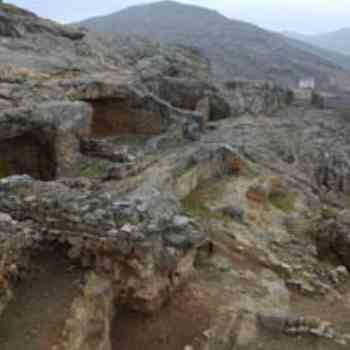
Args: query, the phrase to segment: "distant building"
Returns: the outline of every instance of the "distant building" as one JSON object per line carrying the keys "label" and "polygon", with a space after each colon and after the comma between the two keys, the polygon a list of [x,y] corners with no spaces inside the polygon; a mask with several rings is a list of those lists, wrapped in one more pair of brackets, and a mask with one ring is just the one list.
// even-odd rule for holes
{"label": "distant building", "polygon": [[313,78],[304,78],[299,81],[298,87],[301,89],[315,89],[316,85],[315,79]]}

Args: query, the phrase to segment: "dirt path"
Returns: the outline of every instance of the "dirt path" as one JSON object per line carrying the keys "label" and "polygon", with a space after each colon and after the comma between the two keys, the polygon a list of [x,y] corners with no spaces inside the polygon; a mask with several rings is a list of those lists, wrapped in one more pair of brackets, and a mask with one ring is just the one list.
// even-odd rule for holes
{"label": "dirt path", "polygon": [[114,350],[137,350],[141,349],[164,350],[183,350],[186,345],[192,345],[196,349],[200,349],[205,339],[203,333],[210,327],[210,317],[209,312],[206,307],[193,293],[190,289],[186,288],[178,293],[169,304],[152,317],[141,316],[131,312],[119,312],[114,322],[112,329],[112,345]]}
{"label": "dirt path", "polygon": [[[345,333],[349,333],[350,329],[350,309],[349,305],[345,305],[343,299],[339,300],[325,300],[325,298],[315,297],[310,298],[306,297],[293,293],[291,301],[292,309],[293,313],[297,315],[307,314],[308,316],[326,320],[330,322],[336,326],[337,331]],[[350,283],[346,283],[347,291],[350,291]]]}
{"label": "dirt path", "polygon": [[55,344],[61,334],[62,328],[69,312],[72,301],[78,295],[79,289],[79,281],[82,277],[81,272],[76,269],[70,270],[70,264],[58,254],[53,253],[45,256],[35,257],[31,265],[32,269],[30,275],[25,281],[19,283],[15,291],[15,298],[6,310],[0,321],[0,350],[49,350],[51,346]]}
{"label": "dirt path", "polygon": [[349,348],[336,344],[334,341],[316,337],[311,335],[299,336],[289,336],[281,334],[270,333],[266,332],[259,335],[259,345],[258,349],[255,344],[245,350],[282,350],[280,349],[287,350],[345,350]]}

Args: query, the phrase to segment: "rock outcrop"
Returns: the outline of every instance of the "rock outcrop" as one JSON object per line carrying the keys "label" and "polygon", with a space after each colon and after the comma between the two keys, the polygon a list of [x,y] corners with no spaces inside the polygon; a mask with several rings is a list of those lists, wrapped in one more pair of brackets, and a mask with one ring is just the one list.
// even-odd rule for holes
{"label": "rock outcrop", "polygon": [[[289,106],[288,91],[266,82],[235,80],[223,85],[208,79],[209,64],[195,49],[162,46],[140,37],[103,36],[62,26],[8,5],[0,5],[0,37],[4,44],[0,50],[0,79],[0,347],[6,350],[26,346],[28,334],[47,350],[114,350],[119,342],[131,350],[163,341],[175,348],[216,349],[257,347],[259,341],[266,345],[265,332],[277,324],[280,337],[290,334],[305,336],[319,332],[319,337],[329,339],[331,326],[322,333],[318,323],[306,329],[305,321],[292,322],[295,299],[315,295],[344,303],[349,251],[348,223],[326,215],[346,208],[349,193],[348,122],[338,113],[309,106]],[[57,320],[44,314],[32,330],[30,316],[23,324],[15,311],[23,286],[33,287],[23,298],[30,314],[32,306],[40,314],[42,300],[64,307]],[[62,277],[62,292],[46,293],[47,275],[55,281]],[[19,330],[25,335],[21,346],[8,339]],[[334,331],[330,341],[348,344],[346,336]],[[145,340],[144,327],[150,317],[157,320]],[[40,273],[42,255],[54,268]],[[319,260],[330,253],[341,266],[332,266],[326,258],[322,264]],[[9,52],[15,57],[9,66]],[[162,324],[160,338],[156,324]],[[141,317],[143,327],[136,326]],[[68,284],[70,293],[64,293]],[[42,280],[31,277],[41,275]]]}
{"label": "rock outcrop", "polygon": [[41,180],[51,180],[61,176],[76,176],[80,157],[80,140],[90,134],[92,111],[88,104],[76,102],[53,101],[36,105],[31,109],[20,108],[7,110],[1,113],[0,118],[1,131],[0,138],[1,160],[0,158],[1,177],[27,174]]}

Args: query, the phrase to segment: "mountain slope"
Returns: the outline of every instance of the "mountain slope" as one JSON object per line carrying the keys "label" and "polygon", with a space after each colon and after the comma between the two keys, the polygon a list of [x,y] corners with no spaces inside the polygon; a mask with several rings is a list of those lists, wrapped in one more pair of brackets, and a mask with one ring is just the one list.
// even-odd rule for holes
{"label": "mountain slope", "polygon": [[321,34],[313,35],[306,35],[298,33],[292,32],[286,32],[285,34],[290,37],[300,40],[302,40],[307,43],[329,50],[335,51],[344,55],[350,55],[350,28],[344,28],[339,30],[331,32]]}
{"label": "mountain slope", "polygon": [[185,5],[170,1],[166,1],[147,5],[135,6],[107,16],[89,19],[78,24],[94,31],[105,32],[134,33],[142,34],[163,42],[177,43],[198,48],[212,61],[212,72],[215,77],[225,79],[240,77],[251,79],[267,79],[276,81],[283,84],[295,85],[298,80],[306,76],[314,76],[320,87],[329,88],[331,80],[341,86],[349,85],[349,74],[331,60],[327,60],[290,44],[284,36],[267,31],[248,23],[228,19],[215,11],[191,5]]}
{"label": "mountain slope", "polygon": [[318,46],[312,43],[308,43],[303,34],[295,33],[291,34],[287,31],[284,35],[288,36],[288,44],[322,58],[331,62],[338,66],[350,71],[350,57],[347,55]]}

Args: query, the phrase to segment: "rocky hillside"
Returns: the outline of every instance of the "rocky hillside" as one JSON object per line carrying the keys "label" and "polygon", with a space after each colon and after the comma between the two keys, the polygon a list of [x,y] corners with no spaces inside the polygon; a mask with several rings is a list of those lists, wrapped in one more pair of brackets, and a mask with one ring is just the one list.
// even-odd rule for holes
{"label": "rocky hillside", "polygon": [[250,79],[267,79],[277,81],[283,84],[295,85],[298,80],[306,76],[314,76],[321,87],[329,87],[331,77],[341,86],[348,86],[349,73],[341,69],[339,64],[335,64],[334,57],[319,56],[311,51],[304,50],[290,43],[285,37],[262,29],[248,23],[228,19],[216,12],[201,7],[185,5],[170,1],[166,1],[143,6],[136,6],[107,16],[89,19],[77,24],[99,32],[136,33],[144,35],[164,43],[177,43],[198,48],[212,61],[212,72],[214,76],[224,79],[238,77],[242,77]]}
{"label": "rocky hillside", "polygon": [[0,58],[0,350],[137,350],[141,348],[159,350],[254,350],[259,349],[344,350],[350,347],[349,301],[350,289],[350,125],[348,116],[333,109],[322,109],[306,100],[300,105],[291,92],[268,81],[229,80],[224,83],[210,80],[208,62],[197,50],[155,43],[142,37],[118,35],[105,36],[65,27],[9,5],[0,5],[0,40],[3,44]]}
{"label": "rocky hillside", "polygon": [[305,42],[324,49],[334,51],[344,55],[350,56],[350,46],[349,42],[350,36],[350,28],[344,28],[339,30],[331,32],[324,33],[312,35],[306,35],[294,32],[286,32],[285,35]]}
{"label": "rocky hillside", "polygon": [[0,34],[3,39],[0,49],[0,62],[1,66],[10,65],[15,68],[26,69],[34,74],[41,74],[60,77],[92,72],[100,72],[108,70],[128,69],[149,75],[170,72],[174,75],[181,74],[188,76],[196,75],[205,78],[208,74],[208,62],[194,50],[180,47],[162,45],[137,35],[114,35],[110,36],[84,32],[60,25],[51,21],[40,18],[31,12],[8,5],[2,5],[0,9],[1,22]]}
{"label": "rocky hillside", "polygon": [[325,47],[323,48],[313,43],[309,43],[305,40],[298,38],[298,36],[293,37],[288,34],[284,33],[284,35],[288,37],[288,43],[304,51],[308,52],[312,54],[320,57],[326,60],[330,61],[336,65],[341,67],[346,70],[350,70],[350,60],[348,55],[334,51],[330,48]]}

